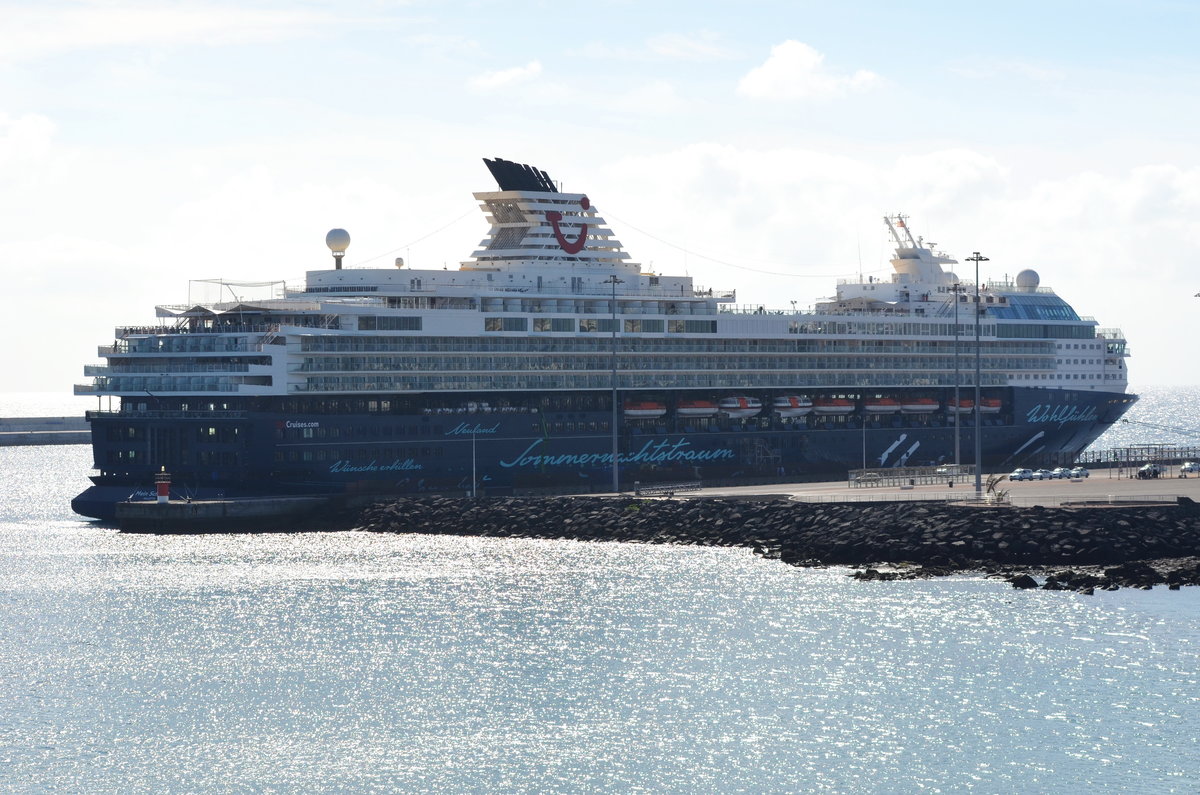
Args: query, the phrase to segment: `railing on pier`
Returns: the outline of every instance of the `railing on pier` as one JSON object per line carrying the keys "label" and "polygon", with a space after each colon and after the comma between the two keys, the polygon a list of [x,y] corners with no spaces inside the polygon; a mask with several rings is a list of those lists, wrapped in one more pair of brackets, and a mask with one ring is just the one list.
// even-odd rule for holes
{"label": "railing on pier", "polygon": [[851,470],[848,475],[848,487],[853,488],[900,487],[926,485],[948,484],[951,488],[958,483],[974,483],[974,466],[970,464],[949,464],[936,466],[868,468]]}

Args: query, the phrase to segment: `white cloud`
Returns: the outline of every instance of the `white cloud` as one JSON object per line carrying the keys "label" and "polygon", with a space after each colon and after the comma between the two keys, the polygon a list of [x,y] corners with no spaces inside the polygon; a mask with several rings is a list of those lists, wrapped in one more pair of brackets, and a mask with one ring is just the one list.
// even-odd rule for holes
{"label": "white cloud", "polygon": [[490,89],[503,87],[531,81],[537,78],[542,72],[542,67],[539,61],[534,60],[522,67],[515,67],[503,70],[487,72],[472,79],[469,84],[476,89]]}
{"label": "white cloud", "polygon": [[824,67],[824,55],[808,45],[794,40],[787,40],[773,48],[767,60],[747,73],[739,83],[738,93],[757,99],[796,100],[829,98],[868,88],[878,82],[878,76],[869,71],[860,70],[848,75],[833,74]]}
{"label": "white cloud", "polygon": [[320,31],[339,18],[325,14],[298,10],[264,10],[183,3],[117,3],[76,2],[64,4],[43,4],[4,8],[5,26],[4,45],[0,52],[0,60],[25,60],[94,48],[139,45],[168,45],[184,43],[219,44],[271,41]]}
{"label": "white cloud", "polygon": [[732,53],[726,48],[718,43],[719,37],[713,32],[702,32],[693,34],[667,33],[647,39],[646,46],[651,53],[660,57],[675,60],[705,61],[725,59],[731,57]]}
{"label": "white cloud", "polygon": [[27,114],[14,119],[0,113],[0,174],[5,173],[4,169],[11,164],[19,164],[41,159],[49,153],[57,128],[53,121],[43,115],[35,114]]}

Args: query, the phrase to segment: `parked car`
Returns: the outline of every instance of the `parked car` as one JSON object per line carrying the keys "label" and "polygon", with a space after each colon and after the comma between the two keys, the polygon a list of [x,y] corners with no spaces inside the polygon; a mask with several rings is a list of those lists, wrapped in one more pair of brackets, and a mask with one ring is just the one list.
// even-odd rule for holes
{"label": "parked car", "polygon": [[1180,468],[1180,473],[1200,473],[1200,462],[1195,462],[1189,461],[1183,463]]}
{"label": "parked car", "polygon": [[1161,472],[1160,468],[1155,464],[1146,464],[1139,468],[1136,475],[1137,479],[1152,479],[1160,477]]}
{"label": "parked car", "polygon": [[1033,480],[1044,480],[1053,479],[1054,475],[1049,470],[1043,469],[1038,469],[1033,472]]}
{"label": "parked car", "polygon": [[1088,478],[1090,475],[1089,471],[1085,468],[1081,466],[1076,466],[1070,470],[1070,477],[1073,479],[1077,479]]}
{"label": "parked car", "polygon": [[1064,467],[1058,467],[1050,472],[1052,478],[1061,479],[1066,479],[1070,477],[1071,469]]}
{"label": "parked car", "polygon": [[1016,481],[1033,480],[1033,473],[1030,469],[1018,468],[1008,475],[1009,481]]}

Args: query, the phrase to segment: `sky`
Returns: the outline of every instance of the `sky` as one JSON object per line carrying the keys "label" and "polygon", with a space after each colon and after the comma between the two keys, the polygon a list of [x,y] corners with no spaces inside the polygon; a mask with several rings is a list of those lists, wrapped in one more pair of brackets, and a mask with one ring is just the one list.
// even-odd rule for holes
{"label": "sky", "polygon": [[739,304],[807,307],[833,294],[837,278],[891,274],[884,214],[904,212],[912,229],[960,260],[981,251],[983,279],[1003,279],[1031,267],[1082,314],[1127,333],[1132,387],[1199,383],[1200,109],[1199,4],[1158,0],[981,4],[938,2],[513,2],[171,2],[0,2],[0,228],[4,238],[3,391],[70,391],[118,326],[152,323],[154,306],[210,296],[198,279],[303,281],[304,271],[330,266],[324,235],[333,226],[349,230],[348,266],[387,266],[399,255],[413,268],[457,267],[488,231],[471,193],[496,189],[480,159],[497,156],[543,168],[568,191],[586,193],[636,261],[660,274],[691,274],[699,285],[738,290]]}

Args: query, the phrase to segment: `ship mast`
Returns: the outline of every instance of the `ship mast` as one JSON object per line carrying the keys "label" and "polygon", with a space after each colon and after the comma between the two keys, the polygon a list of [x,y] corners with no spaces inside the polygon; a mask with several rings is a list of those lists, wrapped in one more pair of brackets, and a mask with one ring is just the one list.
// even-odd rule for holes
{"label": "ship mast", "polygon": [[[914,239],[906,222],[909,217],[902,214],[897,214],[894,216],[885,216],[884,220],[898,248],[920,248],[918,242]],[[901,236],[897,229],[903,230],[904,240]]]}

